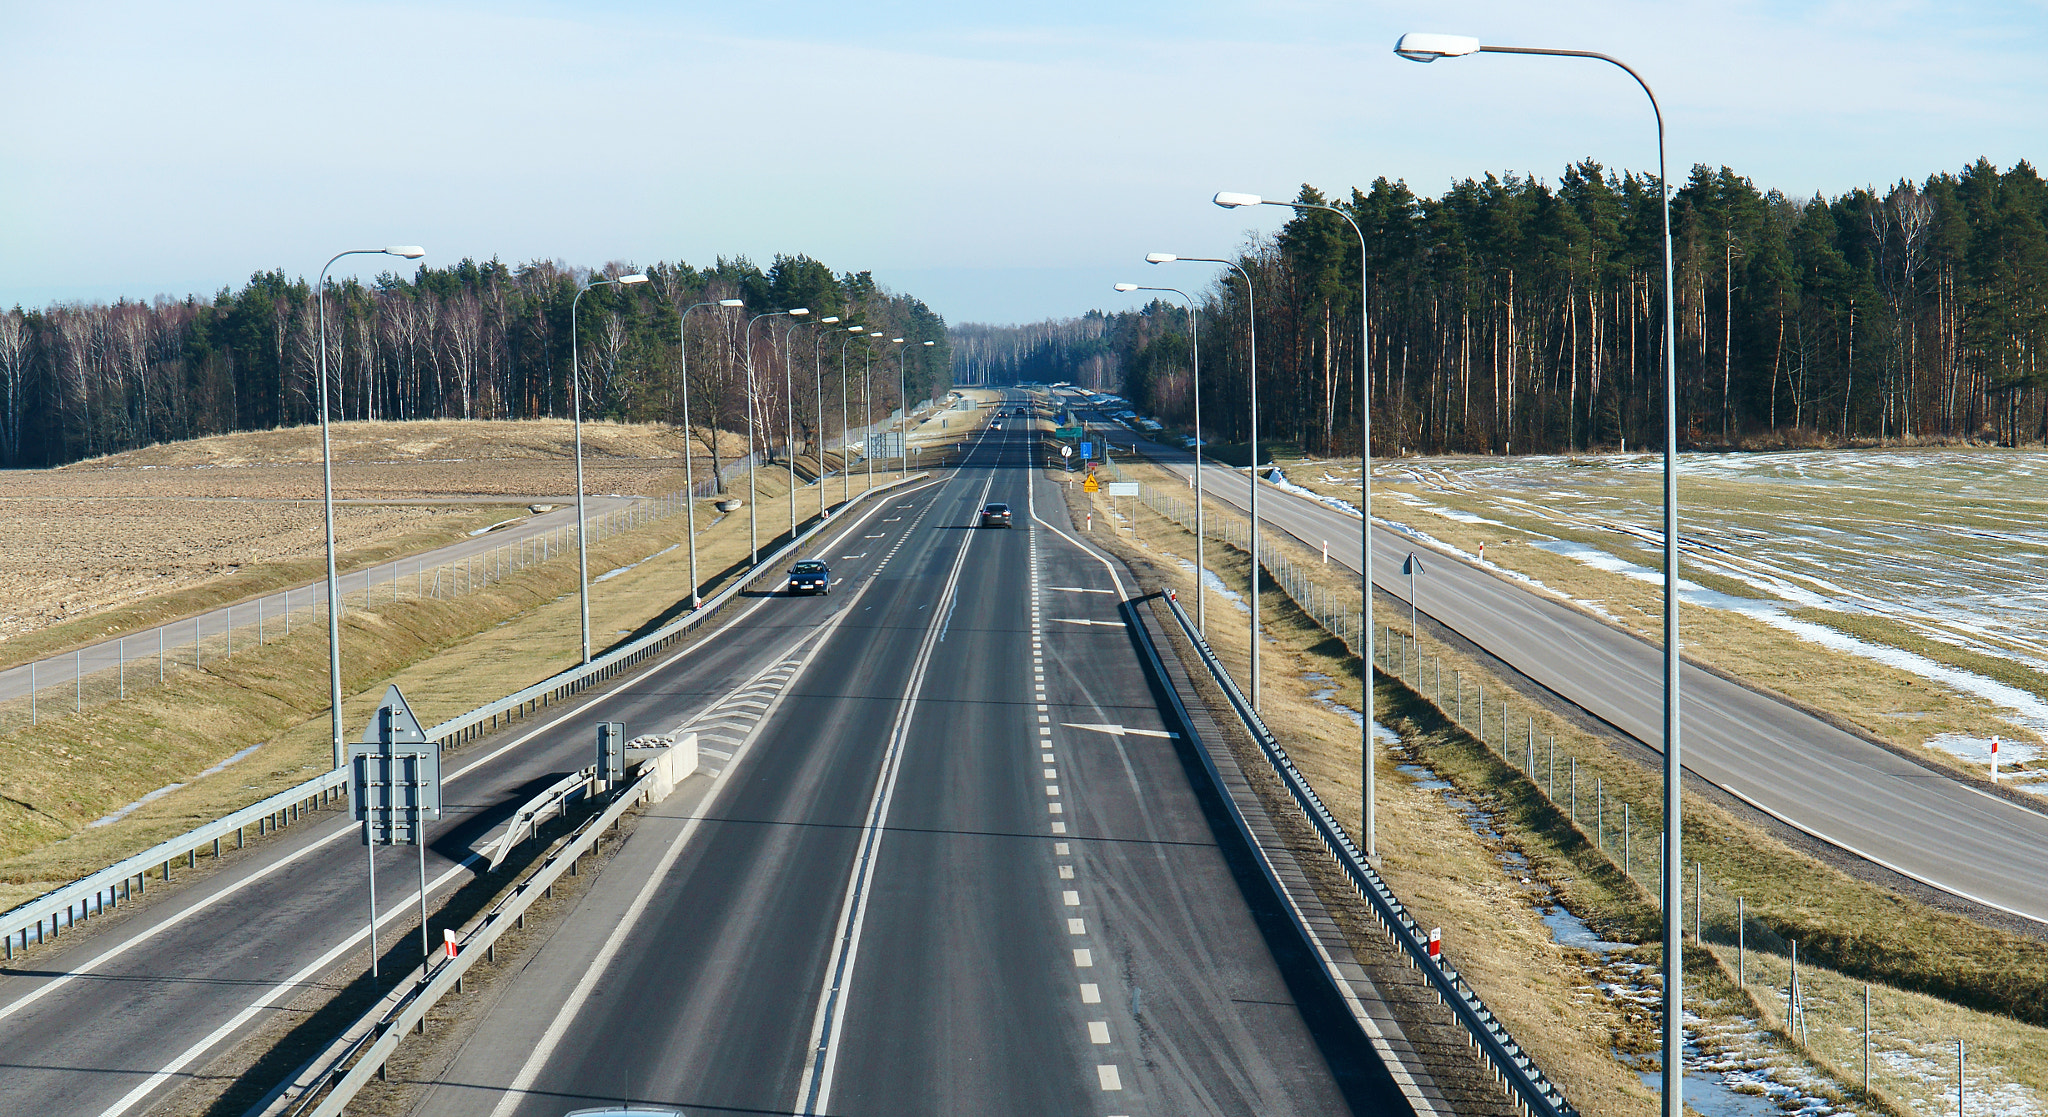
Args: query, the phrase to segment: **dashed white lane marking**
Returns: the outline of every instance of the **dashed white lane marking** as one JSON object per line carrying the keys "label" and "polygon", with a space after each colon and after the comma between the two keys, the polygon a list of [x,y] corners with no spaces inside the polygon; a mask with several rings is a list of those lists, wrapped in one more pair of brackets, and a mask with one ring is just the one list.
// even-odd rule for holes
{"label": "dashed white lane marking", "polygon": [[1107,1021],[1091,1021],[1086,1025],[1091,1043],[1100,1045],[1111,1043]]}
{"label": "dashed white lane marking", "polygon": [[1043,778],[1050,780],[1057,778],[1057,768],[1046,767],[1043,771]]}
{"label": "dashed white lane marking", "polygon": [[1055,843],[1055,854],[1059,856],[1068,856],[1070,849],[1069,843],[1063,842]]}
{"label": "dashed white lane marking", "polygon": [[1063,814],[1063,804],[1056,802],[1048,804],[1048,810],[1049,814],[1058,815]]}
{"label": "dashed white lane marking", "polygon": [[1063,864],[1058,867],[1059,875],[1061,879],[1068,880],[1074,879],[1075,875],[1073,866]]}
{"label": "dashed white lane marking", "polygon": [[1092,953],[1089,948],[1075,948],[1073,952],[1074,956],[1074,963],[1077,968],[1093,968]]}
{"label": "dashed white lane marking", "polygon": [[1116,1065],[1111,1064],[1107,1065],[1098,1065],[1097,1071],[1101,1089],[1105,1091],[1119,1091],[1123,1088],[1120,1079],[1119,1071]]}
{"label": "dashed white lane marking", "polygon": [[1064,890],[1062,893],[1062,901],[1065,906],[1072,907],[1076,907],[1080,906],[1080,899],[1078,891],[1072,890]]}
{"label": "dashed white lane marking", "polygon": [[1042,763],[1052,763],[1054,760],[1054,754],[1049,752],[1042,754]]}
{"label": "dashed white lane marking", "polygon": [[1108,589],[1100,589],[1064,586],[1053,586],[1045,588],[1057,591],[1108,594],[1115,592]]}
{"label": "dashed white lane marking", "polygon": [[1056,821],[1051,823],[1050,828],[1051,832],[1055,834],[1062,834],[1066,833],[1066,827],[1064,822]]}
{"label": "dashed white lane marking", "polygon": [[1083,983],[1079,985],[1081,999],[1084,1004],[1094,1004],[1102,1002],[1098,985],[1093,983]]}
{"label": "dashed white lane marking", "polygon": [[1083,919],[1079,918],[1069,918],[1067,921],[1069,935],[1086,935],[1085,923]]}
{"label": "dashed white lane marking", "polygon": [[1125,622],[1095,620],[1091,619],[1067,618],[1054,618],[1057,622],[1091,626],[1116,627],[1126,627]]}

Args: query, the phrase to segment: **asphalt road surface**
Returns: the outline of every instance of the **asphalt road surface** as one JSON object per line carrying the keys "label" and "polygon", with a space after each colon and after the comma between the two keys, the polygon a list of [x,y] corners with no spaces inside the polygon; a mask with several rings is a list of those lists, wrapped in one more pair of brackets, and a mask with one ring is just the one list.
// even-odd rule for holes
{"label": "asphalt road surface", "polygon": [[[2009,914],[2048,924],[2048,815],[1982,791],[1838,728],[1825,720],[1713,673],[1688,665],[1681,674],[1681,743],[1684,768],[1792,826],[1912,879]],[[1494,575],[1459,554],[1431,548],[1419,540],[1376,523],[1373,534],[1375,584],[1405,602],[1409,586],[1399,572],[1405,555],[1419,551],[1430,561],[1415,590],[1421,610],[1545,687],[1654,749],[1662,749],[1662,646],[1645,642],[1572,607]],[[1327,541],[1330,559],[1358,572],[1363,565],[1359,517],[1263,483],[1259,503],[1265,529],[1282,531],[1317,550]],[[1246,472],[1204,464],[1204,492],[1243,510],[1250,501]],[[1145,451],[1185,478],[1191,475],[1191,455],[1148,443]],[[1405,608],[1399,617],[1379,617],[1405,629]]]}
{"label": "asphalt road surface", "polygon": [[[1117,607],[1130,588],[1071,533],[1055,486],[1035,479],[1028,432],[991,432],[950,479],[869,545],[887,561],[835,591],[834,615],[745,750],[701,799],[655,807],[577,911],[496,998],[414,1109],[420,1114],[539,1117],[628,1099],[697,1113],[1112,1114],[1405,1112],[1406,1108],[1353,1026],[1316,1025],[1313,984],[1275,960],[1203,811]],[[1014,529],[975,529],[975,511],[988,500],[1012,505]]]}

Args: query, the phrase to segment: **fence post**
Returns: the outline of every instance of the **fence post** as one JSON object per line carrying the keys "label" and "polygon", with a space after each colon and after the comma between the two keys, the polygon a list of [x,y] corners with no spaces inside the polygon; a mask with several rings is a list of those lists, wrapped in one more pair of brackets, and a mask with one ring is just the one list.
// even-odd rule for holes
{"label": "fence post", "polygon": [[125,700],[125,635],[120,637],[117,652],[119,659],[119,697]]}
{"label": "fence post", "polygon": [[1746,898],[1738,895],[1738,984],[1746,987]]}
{"label": "fence post", "polygon": [[1695,861],[1695,943],[1703,945],[1703,868],[1701,862]]}
{"label": "fence post", "polygon": [[1871,1057],[1872,1051],[1871,1028],[1871,986],[1866,982],[1864,994],[1863,1053],[1863,1090],[1866,1098],[1871,1096]]}
{"label": "fence post", "polygon": [[1577,765],[1576,756],[1570,757],[1570,816],[1574,825],[1578,825],[1577,808],[1578,799],[1577,780]]}

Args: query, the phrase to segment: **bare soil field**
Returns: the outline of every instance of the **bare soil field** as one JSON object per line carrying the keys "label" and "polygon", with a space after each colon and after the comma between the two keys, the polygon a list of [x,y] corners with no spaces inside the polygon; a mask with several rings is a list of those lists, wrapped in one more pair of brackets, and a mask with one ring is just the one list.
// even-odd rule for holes
{"label": "bare soil field", "polygon": [[[0,643],[94,616],[143,599],[206,587],[227,600],[258,589],[224,582],[244,567],[314,563],[322,549],[320,437],[317,426],[225,435],[149,448],[48,470],[0,472],[0,531],[9,542],[0,552]],[[565,500],[574,494],[572,423],[548,420],[527,422],[343,423],[333,427],[338,534],[350,552],[369,560],[446,543],[504,516],[506,505]],[[584,424],[586,487],[592,493],[653,495],[682,486],[682,432],[650,424]],[[743,439],[727,435],[721,445],[724,461],[744,451]],[[19,662],[29,649],[12,648],[0,660]],[[701,440],[691,448],[709,474]]]}

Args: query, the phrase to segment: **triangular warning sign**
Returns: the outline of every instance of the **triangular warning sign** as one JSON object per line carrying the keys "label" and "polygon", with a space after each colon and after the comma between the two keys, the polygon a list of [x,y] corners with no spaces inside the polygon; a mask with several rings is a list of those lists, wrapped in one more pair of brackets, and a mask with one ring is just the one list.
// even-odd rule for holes
{"label": "triangular warning sign", "polygon": [[420,724],[396,684],[390,686],[382,702],[365,730],[361,741],[365,744],[427,743],[427,739]]}

